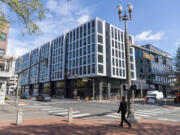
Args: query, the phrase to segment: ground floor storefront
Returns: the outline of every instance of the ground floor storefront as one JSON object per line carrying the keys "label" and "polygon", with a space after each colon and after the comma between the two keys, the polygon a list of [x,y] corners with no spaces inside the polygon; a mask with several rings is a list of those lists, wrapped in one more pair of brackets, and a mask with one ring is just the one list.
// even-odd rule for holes
{"label": "ground floor storefront", "polygon": [[[119,98],[124,95],[127,96],[128,91],[125,86],[126,84],[126,80],[122,79],[117,79],[105,77],[88,77],[90,78],[85,78],[67,79],[59,81],[55,81],[44,83],[26,85],[21,87],[21,92],[28,92],[32,95],[36,95],[40,93],[45,93],[55,98],[86,98],[84,97],[92,98],[98,100],[110,99],[115,98]],[[134,98],[142,98],[147,95],[147,91],[152,90],[156,90],[154,86],[153,88],[152,85],[145,83],[147,82],[139,81],[132,81],[132,85],[136,85],[136,89],[133,90],[133,94]],[[165,86],[158,86],[159,90],[164,90],[169,89]]]}

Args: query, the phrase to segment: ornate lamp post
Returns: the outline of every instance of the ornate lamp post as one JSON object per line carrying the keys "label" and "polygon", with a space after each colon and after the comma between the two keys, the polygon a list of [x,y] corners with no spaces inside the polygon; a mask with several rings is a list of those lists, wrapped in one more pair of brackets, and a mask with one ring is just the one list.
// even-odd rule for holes
{"label": "ornate lamp post", "polygon": [[131,20],[132,10],[133,10],[133,6],[132,4],[128,4],[127,6],[129,14],[128,16],[125,11],[123,16],[122,13],[123,9],[124,8],[120,5],[117,6],[119,18],[121,22],[123,20],[125,23],[125,46],[126,50],[125,48],[126,56],[126,74],[127,78],[128,90],[128,118],[129,118],[131,122],[135,122],[134,114],[133,109],[133,105],[131,99],[132,91],[130,90],[131,84],[131,76],[130,61],[130,47],[128,35],[127,28],[127,21],[130,20]]}

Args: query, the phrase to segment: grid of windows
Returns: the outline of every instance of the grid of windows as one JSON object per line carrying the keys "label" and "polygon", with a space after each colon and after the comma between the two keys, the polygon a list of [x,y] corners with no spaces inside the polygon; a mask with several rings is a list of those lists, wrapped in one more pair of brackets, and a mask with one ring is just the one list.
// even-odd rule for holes
{"label": "grid of windows", "polygon": [[105,69],[103,68],[105,67],[104,64],[104,59],[105,59],[104,55],[105,51],[103,50],[104,46],[104,42],[106,42],[102,40],[104,40],[103,37],[104,32],[103,29],[103,22],[102,22],[99,20],[97,20],[97,44],[98,48],[97,46],[98,50],[98,53],[97,51],[98,57],[97,56],[98,61],[97,59],[98,65],[98,73],[99,73],[103,74]]}
{"label": "grid of windows", "polygon": [[[40,66],[36,65],[30,68],[29,77],[29,83],[31,84],[38,83],[38,67]],[[35,49],[31,51],[30,62],[31,67],[32,65],[38,63],[39,59],[39,48]]]}
{"label": "grid of windows", "polygon": [[22,56],[21,70],[25,70],[24,69],[29,67],[30,63],[30,53],[28,53]]}
{"label": "grid of windows", "polygon": [[[30,66],[30,53],[28,53],[22,56],[21,70],[20,68],[21,71],[24,70]],[[27,69],[27,70],[20,74],[20,83],[19,81],[20,85],[24,85],[28,84],[29,78],[28,80],[29,76],[29,69]]]}
{"label": "grid of windows", "polygon": [[[51,65],[52,63],[51,72],[51,80],[60,80],[64,79],[64,52],[65,54],[64,49],[65,51],[64,46],[64,36],[60,36],[60,37],[56,39],[51,42],[52,52],[52,58]],[[75,35],[75,31],[73,31],[73,35]],[[75,37],[76,36],[72,37],[75,38]]]}
{"label": "grid of windows", "polygon": [[50,77],[49,78],[50,74],[50,60],[51,62],[50,58],[51,54],[51,49],[50,42],[49,42],[44,45],[40,47],[40,61],[41,61],[39,65],[39,82],[45,82],[49,81]]}
{"label": "grid of windows", "polygon": [[20,74],[20,79],[19,84],[22,85],[27,85],[29,82],[28,77],[29,79],[29,70],[26,70]]}
{"label": "grid of windows", "polygon": [[[125,33],[118,28],[111,25],[110,25],[111,41],[111,54],[112,60],[111,65],[112,71],[111,75],[114,77],[121,78],[126,78],[126,74],[125,53],[124,35],[124,34]],[[135,62],[134,58],[135,58],[134,52],[134,48],[131,47],[130,50],[130,58],[131,74],[131,78],[134,79],[136,78],[135,71]],[[130,41],[132,44],[132,36],[129,36]]]}
{"label": "grid of windows", "polygon": [[125,64],[125,49],[124,44],[123,40],[124,42],[124,37],[123,32],[119,29],[116,28],[111,25],[110,29],[111,33],[111,53],[112,61],[111,65],[112,71],[112,75],[113,77],[124,78],[126,77]]}
{"label": "grid of windows", "polygon": [[67,34],[68,36],[66,41],[68,46],[67,51],[68,55],[67,59],[68,63],[67,69],[69,73],[71,73],[72,76],[76,74],[80,76],[82,75],[93,74],[95,73],[95,43],[96,39],[95,32],[95,20],[92,20],[92,21],[85,24],[71,31]]}

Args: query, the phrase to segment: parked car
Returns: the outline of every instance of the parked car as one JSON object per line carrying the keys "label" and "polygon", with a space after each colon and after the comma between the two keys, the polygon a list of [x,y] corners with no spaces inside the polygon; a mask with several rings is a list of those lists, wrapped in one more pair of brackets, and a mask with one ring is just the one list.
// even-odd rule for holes
{"label": "parked car", "polygon": [[21,94],[21,99],[31,99],[31,97],[29,93],[25,93]]}
{"label": "parked car", "polygon": [[39,94],[36,98],[37,101],[51,101],[51,97],[49,95],[45,94]]}

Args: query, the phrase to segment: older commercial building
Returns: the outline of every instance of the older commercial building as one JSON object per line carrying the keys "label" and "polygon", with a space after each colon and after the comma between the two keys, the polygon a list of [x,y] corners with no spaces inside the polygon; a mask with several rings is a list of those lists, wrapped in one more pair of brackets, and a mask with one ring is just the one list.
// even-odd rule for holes
{"label": "older commercial building", "polygon": [[[8,38],[9,30],[9,24],[8,22],[6,26],[8,26],[2,29],[1,27],[0,30],[1,34],[0,39],[0,55],[3,56],[1,55],[6,55],[7,49]],[[3,71],[5,67],[5,63],[2,61],[0,61],[0,71]]]}
{"label": "older commercial building", "polygon": [[[18,59],[16,65],[17,65],[16,72],[21,71],[20,79],[20,83],[23,91],[28,91],[31,93],[35,91],[41,93],[47,93],[52,96],[61,97],[68,97],[79,96],[83,97],[88,96],[92,97],[93,96],[97,97],[100,99],[105,98],[109,98],[113,93],[118,94],[122,88],[122,84],[125,84],[126,78],[126,66],[124,36],[124,32],[117,27],[110,24],[99,18],[96,18],[92,20],[81,25],[38,48],[34,50],[29,53],[24,55]],[[131,72],[132,80],[136,80],[135,52],[132,46],[130,51],[131,59]],[[133,37],[129,36],[131,43],[133,43]],[[22,66],[28,69],[23,70]],[[18,69],[20,64],[20,70]],[[26,67],[25,65],[29,65]]]}
{"label": "older commercial building", "polygon": [[[133,45],[135,48],[136,67],[137,80],[136,83],[138,85],[138,89],[144,90],[144,95],[146,94],[147,90],[154,90],[163,91],[165,96],[166,94],[166,92],[170,90],[169,83],[170,85],[171,81],[168,77],[172,72],[172,58],[169,54],[154,46],[150,44],[148,44],[140,47],[138,46]],[[139,93],[135,93],[138,94],[140,94],[140,90]]]}

